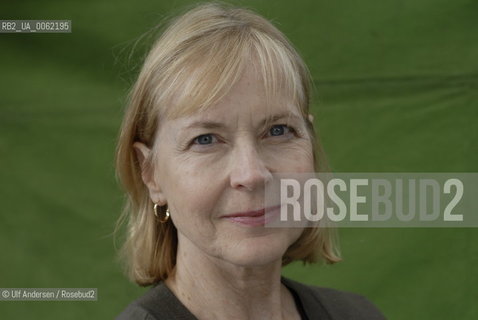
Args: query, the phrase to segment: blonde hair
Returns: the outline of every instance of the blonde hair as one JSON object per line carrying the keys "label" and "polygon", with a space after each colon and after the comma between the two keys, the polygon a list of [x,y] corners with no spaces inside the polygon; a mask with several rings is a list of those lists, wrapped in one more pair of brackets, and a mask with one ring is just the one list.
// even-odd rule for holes
{"label": "blonde hair", "polygon": [[[288,96],[298,108],[307,124],[310,137],[313,144],[316,171],[323,171],[327,169],[323,151],[314,131],[313,124],[309,119],[310,74],[300,56],[281,32],[268,21],[252,11],[216,3],[200,4],[172,21],[152,47],[145,60],[136,82],[129,95],[129,103],[125,113],[118,141],[116,164],[117,175],[128,196],[120,221],[128,220],[126,240],[122,249],[122,255],[125,260],[129,277],[139,285],[149,285],[167,278],[174,270],[177,247],[177,231],[172,222],[162,224],[155,218],[148,190],[142,179],[142,174],[149,173],[154,169],[152,160],[159,150],[152,150],[142,169],[133,148],[133,143],[139,141],[152,148],[160,119],[179,116],[207,108],[222,98],[238,80],[245,68],[253,63],[264,84],[267,99],[271,99],[276,92]],[[296,242],[290,246],[283,258],[284,265],[296,260],[315,262],[322,259],[329,264],[340,260],[331,228],[306,228]],[[164,213],[166,205],[159,210]]]}

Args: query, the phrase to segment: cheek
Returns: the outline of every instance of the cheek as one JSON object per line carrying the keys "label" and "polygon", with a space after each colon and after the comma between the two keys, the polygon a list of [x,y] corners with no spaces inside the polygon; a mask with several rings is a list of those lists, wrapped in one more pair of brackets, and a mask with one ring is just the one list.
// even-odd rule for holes
{"label": "cheek", "polygon": [[221,190],[214,182],[213,176],[208,177],[209,173],[204,171],[196,172],[193,170],[178,170],[180,166],[175,170],[169,172],[168,176],[174,177],[174,181],[168,183],[165,187],[165,195],[169,204],[174,221],[183,224],[193,225],[196,228],[207,226],[215,214],[215,204],[217,203]]}
{"label": "cheek", "polygon": [[314,159],[312,147],[308,141],[301,141],[285,146],[275,146],[267,150],[267,161],[276,172],[314,172]]}

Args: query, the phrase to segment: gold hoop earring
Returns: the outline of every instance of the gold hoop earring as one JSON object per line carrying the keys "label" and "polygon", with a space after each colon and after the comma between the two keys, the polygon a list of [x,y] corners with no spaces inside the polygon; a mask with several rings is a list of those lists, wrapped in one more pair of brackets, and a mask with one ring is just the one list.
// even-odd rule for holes
{"label": "gold hoop earring", "polygon": [[170,216],[170,213],[169,208],[166,209],[164,217],[160,217],[159,209],[160,207],[156,202],[153,207],[154,214],[158,219],[160,223],[165,223],[169,220]]}

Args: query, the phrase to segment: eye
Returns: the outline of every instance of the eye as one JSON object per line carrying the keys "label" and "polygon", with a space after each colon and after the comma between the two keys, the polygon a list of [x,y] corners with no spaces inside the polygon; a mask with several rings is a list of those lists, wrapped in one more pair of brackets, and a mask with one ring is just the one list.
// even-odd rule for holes
{"label": "eye", "polygon": [[272,136],[280,136],[288,134],[293,132],[293,129],[290,127],[286,125],[282,124],[278,125],[276,125],[272,126],[269,130],[269,135]]}
{"label": "eye", "polygon": [[207,145],[217,142],[217,138],[211,134],[204,134],[197,137],[193,140],[193,144],[203,145]]}

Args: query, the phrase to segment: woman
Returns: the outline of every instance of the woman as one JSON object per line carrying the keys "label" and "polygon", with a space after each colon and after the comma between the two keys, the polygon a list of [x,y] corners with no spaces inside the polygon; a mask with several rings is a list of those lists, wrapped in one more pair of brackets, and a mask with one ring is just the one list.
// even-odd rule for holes
{"label": "woman", "polygon": [[340,261],[328,229],[308,228],[265,228],[263,220],[268,211],[264,203],[264,187],[271,182],[273,173],[290,172],[300,173],[319,171],[323,164],[309,111],[309,74],[302,60],[281,32],[265,19],[250,11],[214,4],[205,4],[195,8],[173,21],[153,46],[133,87],[121,131],[117,153],[118,175],[129,196],[125,212],[129,219],[127,240],[123,248],[131,279],[140,285],[153,287],[143,296],[126,308],[117,319],[382,319],[380,312],[363,297],[330,289],[310,287],[281,277],[281,266],[294,261],[314,262],[320,260],[331,263]]}

